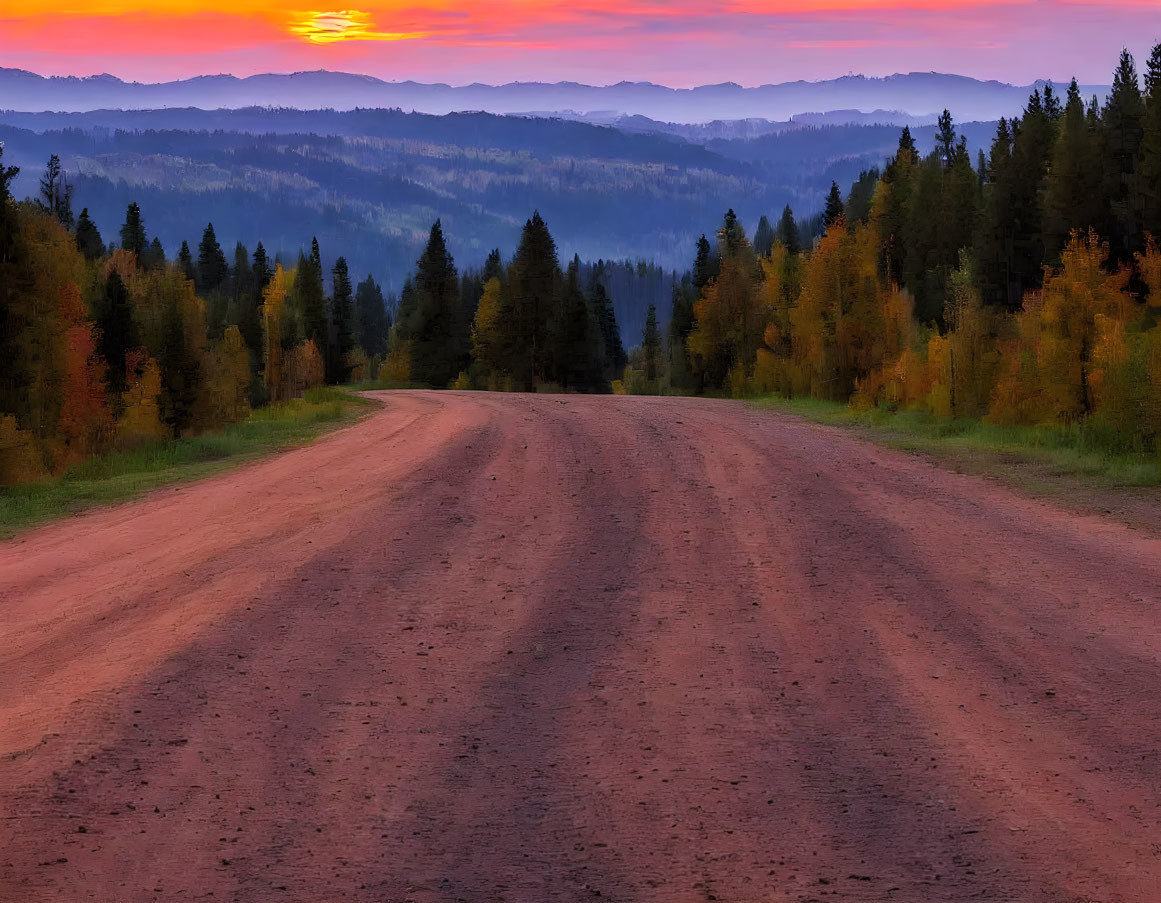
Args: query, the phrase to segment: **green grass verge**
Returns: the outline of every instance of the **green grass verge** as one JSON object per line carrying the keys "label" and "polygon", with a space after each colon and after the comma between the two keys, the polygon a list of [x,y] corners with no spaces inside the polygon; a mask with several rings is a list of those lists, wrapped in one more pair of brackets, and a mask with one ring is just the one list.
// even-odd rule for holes
{"label": "green grass verge", "polygon": [[855,411],[842,404],[808,399],[763,398],[753,401],[759,407],[798,415],[812,421],[856,430],[879,443],[911,452],[927,454],[964,471],[989,475],[1037,495],[1066,496],[1082,492],[1115,492],[1161,486],[1161,460],[1155,455],[1132,454],[1111,450],[1095,432],[1083,428],[1011,427],[989,424],[978,420],[941,418],[919,412]]}
{"label": "green grass verge", "polygon": [[218,431],[184,439],[162,440],[81,462],[59,477],[0,489],[0,537],[11,537],[16,531],[97,506],[128,500],[159,486],[197,479],[275,451],[308,443],[323,432],[356,418],[375,404],[340,388],[328,387],[308,390],[305,397],[255,410],[247,420]]}

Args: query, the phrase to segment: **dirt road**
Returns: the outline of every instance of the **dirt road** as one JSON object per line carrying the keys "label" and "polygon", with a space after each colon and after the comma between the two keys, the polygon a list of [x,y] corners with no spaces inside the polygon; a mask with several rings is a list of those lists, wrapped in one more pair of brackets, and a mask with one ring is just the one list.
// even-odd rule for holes
{"label": "dirt road", "polygon": [[825,428],[719,401],[390,392],[382,411],[307,448],[0,543],[0,901],[470,901],[993,901],[1161,901],[1161,541],[1106,521],[1076,517]]}

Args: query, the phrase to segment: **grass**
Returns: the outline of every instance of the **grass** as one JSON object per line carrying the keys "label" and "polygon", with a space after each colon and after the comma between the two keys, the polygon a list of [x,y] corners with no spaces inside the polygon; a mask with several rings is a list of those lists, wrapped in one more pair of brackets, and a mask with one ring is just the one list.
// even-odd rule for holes
{"label": "grass", "polygon": [[305,444],[327,430],[354,419],[374,404],[343,389],[327,387],[309,390],[304,397],[253,411],[248,419],[215,432],[184,439],[161,440],[78,463],[61,476],[10,487],[0,487],[0,537],[10,537],[17,531],[90,508],[135,498],[159,486],[197,479],[276,451]]}
{"label": "grass", "polygon": [[753,402],[758,407],[798,415],[808,420],[853,430],[882,445],[929,456],[957,470],[989,476],[1032,495],[1051,498],[1077,510],[1125,514],[1127,520],[1161,523],[1145,509],[1161,510],[1157,504],[1161,497],[1161,456],[1116,451],[1095,431],[1078,426],[1068,428],[999,426],[972,419],[941,418],[919,412],[857,411],[838,403],[813,400],[764,397]]}

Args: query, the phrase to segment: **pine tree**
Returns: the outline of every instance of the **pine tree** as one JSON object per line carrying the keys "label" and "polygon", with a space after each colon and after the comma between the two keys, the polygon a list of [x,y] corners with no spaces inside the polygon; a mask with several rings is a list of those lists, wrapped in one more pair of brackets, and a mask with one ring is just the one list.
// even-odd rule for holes
{"label": "pine tree", "polygon": [[326,348],[328,339],[327,316],[320,250],[317,238],[313,238],[309,256],[300,255],[293,286],[295,298],[302,324],[302,340],[313,341],[317,348]]}
{"label": "pine tree", "polygon": [[563,388],[584,392],[598,390],[603,382],[602,359],[598,330],[580,283],[580,260],[575,255],[568,268],[563,285],[561,322],[556,339],[557,344],[555,365],[556,375]]}
{"label": "pine tree", "polygon": [[199,292],[204,294],[218,291],[223,287],[228,275],[228,268],[225,256],[217,239],[212,222],[207,224],[200,243],[195,282]]}
{"label": "pine tree", "polygon": [[71,206],[72,186],[67,184],[58,155],[52,154],[46,166],[45,172],[39,183],[40,195],[36,203],[39,209],[56,217],[65,228],[73,229],[74,219]]}
{"label": "pine tree", "polygon": [[920,161],[916,144],[909,128],[905,126],[902,131],[895,156],[889,162],[884,171],[883,181],[887,188],[885,207],[879,223],[882,246],[882,263],[889,283],[899,283],[903,277],[904,265],[907,249],[908,214],[911,207],[911,198],[916,170]]}
{"label": "pine tree", "polygon": [[166,263],[165,253],[159,238],[154,237],[141,256],[140,263],[142,269],[149,271],[163,269]]}
{"label": "pine tree", "polygon": [[604,285],[595,270],[588,294],[599,336],[605,377],[609,381],[620,378],[627,361],[627,356],[622,341],[612,301]]}
{"label": "pine tree", "polygon": [[669,381],[672,386],[681,389],[692,390],[696,388],[696,380],[688,352],[686,341],[695,324],[694,315],[694,304],[697,298],[697,290],[694,286],[689,273],[679,283],[675,284],[672,291],[672,310],[668,332],[670,357],[669,364]]}
{"label": "pine tree", "polygon": [[1012,136],[1007,118],[1000,118],[989,154],[984,198],[974,243],[977,263],[977,276],[984,299],[991,304],[1017,307],[1022,299],[1018,296],[1013,298],[1013,273],[1014,239],[1011,216],[1013,189]]}
{"label": "pine tree", "polygon": [[350,377],[350,365],[349,356],[354,347],[353,331],[354,319],[352,288],[347,263],[344,257],[339,256],[332,270],[333,285],[332,304],[334,333],[327,361],[329,365],[328,382],[340,384],[348,381]]}
{"label": "pine tree", "polygon": [[196,274],[190,249],[187,242],[183,240],[178,256],[178,266],[184,277],[194,282]]}
{"label": "pine tree", "polygon": [[441,222],[437,220],[433,225],[423,254],[418,261],[414,283],[415,309],[409,328],[411,343],[411,379],[439,388],[446,388],[467,365],[469,339],[462,315],[458,276],[452,256],[448,252]]}
{"label": "pine tree", "polygon": [[644,354],[646,380],[653,382],[658,378],[660,366],[661,350],[661,342],[656,313],[656,306],[651,303],[648,308],[645,327],[643,332],[642,347]]}
{"label": "pine tree", "polygon": [[777,231],[777,240],[782,243],[790,254],[797,254],[801,249],[801,241],[798,227],[790,205],[786,205],[782,214]]}
{"label": "pine tree", "polygon": [[849,225],[867,222],[870,217],[872,205],[877,187],[881,178],[881,172],[876,166],[866,170],[862,170],[858,178],[852,185],[848,193],[844,209],[844,220]]}
{"label": "pine tree", "polygon": [[944,109],[938,120],[937,130],[935,140],[935,150],[944,167],[948,168],[952,165],[955,154],[957,140],[956,133],[952,117],[948,109]]}
{"label": "pine tree", "polygon": [[1053,84],[1047,81],[1044,91],[1044,110],[1047,117],[1052,120],[1058,120],[1063,114],[1063,109],[1057,96]]}
{"label": "pine tree", "polygon": [[1074,78],[1070,84],[1050,167],[1045,182],[1044,213],[1043,227],[1046,262],[1056,264],[1073,231],[1095,229],[1107,220],[1108,214],[1102,202],[1100,180],[1100,166],[1094,134],[1088,122],[1077,82]]}
{"label": "pine tree", "polygon": [[105,250],[101,235],[96,226],[90,218],[87,207],[82,209],[81,213],[77,221],[76,236],[77,246],[86,259],[91,260],[98,258],[104,254]]}
{"label": "pine tree", "polygon": [[702,234],[697,242],[695,260],[693,270],[693,279],[695,287],[700,289],[708,282],[717,277],[719,262],[706,236]]}
{"label": "pine tree", "polygon": [[842,224],[844,220],[844,205],[841,192],[836,182],[832,180],[832,185],[826,200],[823,222],[825,228],[829,229],[837,224]]}
{"label": "pine tree", "polygon": [[1124,50],[1114,75],[1112,89],[1101,114],[1101,141],[1103,161],[1104,194],[1109,200],[1110,216],[1101,233],[1110,241],[1110,263],[1114,266],[1130,262],[1134,253],[1142,249],[1140,225],[1141,212],[1139,199],[1143,197],[1137,163],[1144,132],[1144,105],[1132,54]]}
{"label": "pine tree", "polygon": [[896,162],[902,162],[905,156],[907,158],[906,162],[911,163],[918,161],[919,157],[917,146],[910,130],[909,126],[904,126],[902,130],[900,140],[895,159]]}
{"label": "pine tree", "polygon": [[754,234],[754,247],[757,254],[761,257],[768,256],[772,248],[775,241],[775,233],[773,228],[765,215],[762,215]]}
{"label": "pine tree", "polygon": [[260,240],[253,255],[252,272],[256,291],[261,292],[273,277],[274,271],[263,244]]}
{"label": "pine tree", "polygon": [[261,378],[262,346],[262,291],[268,281],[264,249],[261,256],[256,252],[253,259],[263,262],[260,275],[251,264],[247,248],[240,241],[236,243],[232,273],[232,298],[226,321],[236,326],[241,340],[246,350],[250,376],[249,383],[249,400],[251,407],[257,406],[265,401]]}
{"label": "pine tree", "polygon": [[132,202],[127,206],[126,219],[120,231],[121,247],[135,254],[139,259],[144,252],[147,244],[145,229],[139,206],[136,202]]}
{"label": "pine tree", "polygon": [[1156,242],[1161,243],[1161,42],[1152,48],[1145,75],[1144,116],[1140,154],[1140,183],[1142,191],[1142,227]]}
{"label": "pine tree", "polygon": [[382,290],[369,274],[366,279],[357,286],[355,294],[355,306],[356,332],[359,345],[369,357],[379,357],[385,354],[387,338],[390,327],[390,321],[386,311]]}
{"label": "pine tree", "polygon": [[126,368],[127,354],[142,345],[133,314],[133,309],[127,288],[117,271],[113,270],[106,281],[104,293],[96,307],[96,323],[100,338],[98,349],[108,367],[107,380],[111,392],[116,399],[125,391],[127,377]]}
{"label": "pine tree", "polygon": [[510,371],[517,385],[532,392],[537,383],[549,379],[552,350],[550,344],[550,325],[560,306],[561,281],[555,241],[537,210],[526,223],[512,265],[508,288],[511,300],[513,327],[511,334],[513,341]]}

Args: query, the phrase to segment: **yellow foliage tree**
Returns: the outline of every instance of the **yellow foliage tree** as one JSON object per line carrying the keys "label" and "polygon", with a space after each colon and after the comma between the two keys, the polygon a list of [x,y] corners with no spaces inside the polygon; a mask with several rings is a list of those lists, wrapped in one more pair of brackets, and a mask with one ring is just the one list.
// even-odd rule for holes
{"label": "yellow foliage tree", "polygon": [[281,397],[286,398],[300,397],[306,390],[323,385],[325,377],[325,365],[321,354],[313,339],[298,344],[287,357],[283,393]]}
{"label": "yellow foliage tree", "polygon": [[[1024,311],[1017,316],[1018,340],[1006,347],[1001,375],[992,394],[990,417],[999,422],[1074,423],[1093,413],[1097,402],[1094,392],[1094,371],[1118,360],[1116,331],[1132,322],[1139,322],[1142,309],[1127,291],[1129,272],[1106,273],[1102,267],[1108,256],[1108,247],[1091,234],[1075,233],[1062,255],[1061,268],[1047,272],[1043,292],[1026,298]],[[1097,347],[1102,347],[1103,359],[1097,359]]]}
{"label": "yellow foliage tree", "polygon": [[[503,327],[504,302],[502,285],[498,278],[493,277],[485,284],[477,309],[471,336],[474,360],[486,373],[490,379],[494,379],[502,372],[505,350]],[[407,375],[403,375],[401,380],[406,380]]]}
{"label": "yellow foliage tree", "polygon": [[222,339],[212,347],[206,357],[206,369],[199,420],[204,426],[215,426],[244,420],[249,413],[248,391],[250,379],[249,354],[238,326],[231,325],[225,329]]}
{"label": "yellow foliage tree", "polygon": [[122,412],[117,422],[117,437],[122,444],[132,445],[164,437],[168,431],[161,419],[159,400],[161,389],[161,373],[157,362],[140,350],[127,356],[128,386],[121,396]]}
{"label": "yellow foliage tree", "polygon": [[282,323],[288,286],[286,274],[280,263],[269,283],[263,291],[262,320],[264,332],[264,383],[270,402],[284,399],[284,371],[282,341]]}

